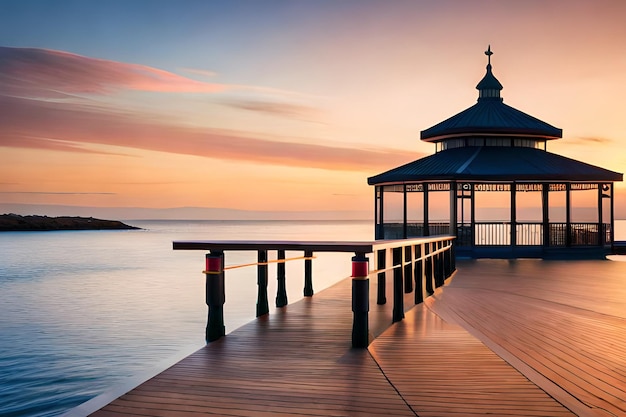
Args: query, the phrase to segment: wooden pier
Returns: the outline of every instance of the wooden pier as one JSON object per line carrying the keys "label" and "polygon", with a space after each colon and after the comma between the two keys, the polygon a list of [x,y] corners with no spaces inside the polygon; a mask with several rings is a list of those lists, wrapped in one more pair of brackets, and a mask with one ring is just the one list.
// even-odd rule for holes
{"label": "wooden pier", "polygon": [[[623,280],[626,263],[603,261],[482,261],[462,261],[456,274],[423,303],[414,307],[412,294],[404,294],[405,318],[391,325],[394,312],[391,304],[376,305],[377,294],[371,294],[370,332],[375,339],[366,350],[351,348],[351,286],[349,278],[326,290],[257,319],[205,347],[92,414],[96,417],[123,416],[197,417],[203,415],[238,416],[469,416],[490,414],[500,416],[626,416],[626,286]],[[387,281],[386,289],[393,292],[393,281]],[[601,284],[591,285],[592,280],[602,280]]]}

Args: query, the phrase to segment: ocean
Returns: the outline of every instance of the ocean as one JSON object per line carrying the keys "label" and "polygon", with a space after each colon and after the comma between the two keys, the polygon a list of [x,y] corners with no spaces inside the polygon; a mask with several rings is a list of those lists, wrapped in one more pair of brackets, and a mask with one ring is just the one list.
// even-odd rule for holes
{"label": "ocean", "polygon": [[[173,251],[171,241],[176,240],[373,240],[373,223],[365,221],[126,221],[143,230],[103,231],[18,232],[0,233],[0,417],[58,416],[97,396],[130,388],[203,346],[207,312],[204,296],[204,251]],[[226,271],[225,322],[227,333],[254,319],[256,304],[256,269],[251,267]],[[318,254],[313,263],[313,284],[316,293],[351,274],[350,254]],[[302,298],[303,282],[303,261],[286,263],[288,299],[290,303]],[[256,252],[226,252],[226,265],[256,262]],[[270,264],[270,308],[276,293],[275,264]],[[616,221],[616,240],[626,240],[626,221]],[[287,257],[300,255],[287,253]]]}
{"label": "ocean", "polygon": [[[100,231],[0,232],[0,417],[58,416],[92,398],[120,387],[131,386],[163,370],[169,365],[203,346],[207,312],[204,296],[204,251],[172,251],[172,240],[230,239],[240,240],[373,240],[373,225],[368,221],[126,221],[143,230]],[[225,325],[228,333],[254,319],[256,310],[256,268],[232,269],[226,273]],[[351,274],[350,254],[317,254],[313,264],[313,284],[316,293]],[[286,263],[288,300],[293,302],[301,298],[304,285],[302,260]],[[256,261],[256,252],[226,252],[226,266]],[[275,265],[271,263],[269,284],[270,306],[276,294]],[[303,255],[288,252],[286,257]]]}

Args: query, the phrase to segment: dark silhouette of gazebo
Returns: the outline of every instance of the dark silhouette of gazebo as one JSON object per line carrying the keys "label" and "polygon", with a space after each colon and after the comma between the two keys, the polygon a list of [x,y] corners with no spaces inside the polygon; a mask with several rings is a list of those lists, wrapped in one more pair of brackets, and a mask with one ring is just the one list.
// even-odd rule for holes
{"label": "dark silhouette of gazebo", "polygon": [[436,153],[369,178],[367,184],[375,186],[375,239],[396,239],[447,234],[456,235],[456,256],[504,258],[533,257],[601,257],[608,253],[613,242],[614,210],[614,181],[622,181],[622,174],[548,152],[546,142],[562,138],[562,130],[503,103],[500,93],[503,87],[492,73],[490,46],[485,53],[488,57],[486,74],[476,87],[480,91],[477,103],[463,111],[421,132],[421,140],[436,144]]}

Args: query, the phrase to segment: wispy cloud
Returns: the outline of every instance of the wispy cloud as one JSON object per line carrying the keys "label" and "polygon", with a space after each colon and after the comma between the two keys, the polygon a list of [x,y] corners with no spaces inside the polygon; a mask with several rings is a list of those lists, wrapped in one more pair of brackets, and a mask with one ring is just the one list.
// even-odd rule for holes
{"label": "wispy cloud", "polygon": [[612,143],[613,141],[612,139],[599,137],[576,137],[568,140],[567,143],[572,144],[583,145],[596,144],[600,145],[603,144]]}
{"label": "wispy cloud", "polygon": [[11,191],[0,191],[0,194],[19,194],[42,195],[116,195],[116,193],[108,192],[59,192],[37,191],[21,191],[17,192]]}
{"label": "wispy cloud", "polygon": [[125,89],[156,92],[198,92],[209,93],[223,91],[226,87],[222,85],[198,81],[166,71],[142,65],[92,58],[61,51],[44,49],[0,47],[0,86],[2,92],[27,97],[54,97],[60,94],[106,94],[118,89]]}
{"label": "wispy cloud", "polygon": [[400,163],[405,163],[417,157],[400,150],[383,148],[369,149],[335,147],[306,143],[296,143],[257,137],[249,133],[211,129],[202,129],[176,126],[158,122],[150,118],[143,119],[136,115],[101,111],[70,103],[55,103],[4,96],[0,96],[0,146],[11,147],[21,147],[78,152],[94,152],[81,146],[85,144],[110,145],[130,148],[223,159],[292,166],[342,170],[357,170],[370,172],[388,168]]}
{"label": "wispy cloud", "polygon": [[[405,151],[381,148],[371,149],[337,147],[269,137],[265,134],[205,128],[201,129],[168,124],[161,118],[110,107],[83,97],[112,94],[120,90],[135,90],[172,93],[183,92],[215,93],[229,89],[253,91],[285,98],[297,98],[297,93],[252,86],[228,86],[198,81],[158,69],[145,66],[86,57],[65,52],[43,49],[0,47],[0,147],[40,149],[54,151],[111,154],[108,150],[92,145],[104,145],[258,163],[340,170],[376,171],[409,161],[417,155],[406,156]],[[321,111],[309,106],[278,101],[235,99],[225,103],[232,107],[271,115],[314,121],[319,118]]]}
{"label": "wispy cloud", "polygon": [[254,100],[232,100],[230,101],[224,101],[223,104],[233,107],[250,111],[263,113],[276,116],[286,117],[309,120],[319,118],[321,111],[313,107],[296,104]]}
{"label": "wispy cloud", "polygon": [[80,153],[100,154],[109,155],[123,155],[125,154],[108,152],[100,150],[89,149],[79,143],[65,140],[61,140],[48,138],[32,137],[25,135],[13,135],[0,132],[0,146],[9,147],[20,148],[41,149],[55,151],[75,152]]}

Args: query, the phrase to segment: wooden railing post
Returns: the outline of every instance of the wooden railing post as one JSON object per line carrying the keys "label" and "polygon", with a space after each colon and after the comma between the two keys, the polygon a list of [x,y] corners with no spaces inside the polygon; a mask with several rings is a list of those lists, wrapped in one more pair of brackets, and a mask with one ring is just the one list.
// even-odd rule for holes
{"label": "wooden railing post", "polygon": [[425,249],[425,282],[426,292],[431,296],[434,292],[432,278],[433,280],[433,261],[432,256],[428,255],[431,253],[431,243],[428,242],[424,245]]}
{"label": "wooden railing post", "polygon": [[217,250],[211,250],[206,256],[206,270],[204,271],[206,276],[206,303],[208,307],[208,316],[205,337],[207,343],[218,339],[225,335],[225,331],[223,311],[223,306],[225,302],[224,271],[224,252]]}
{"label": "wooden railing post", "polygon": [[413,290],[413,276],[412,253],[412,246],[407,246],[403,248],[404,254],[404,293],[411,293]]}
{"label": "wooden railing post", "polygon": [[[379,272],[377,275],[377,304],[381,305],[386,304],[386,272]],[[377,260],[377,270],[384,270],[386,267],[386,259],[387,253],[386,249],[381,249],[376,252]]]}
{"label": "wooden railing post", "polygon": [[285,261],[285,250],[277,250],[277,257],[278,261],[277,266],[277,286],[276,307],[282,307],[288,304],[287,294],[286,289],[286,269],[284,259]]}
{"label": "wooden railing post", "polygon": [[359,348],[367,347],[369,343],[369,325],[368,321],[369,303],[369,268],[368,259],[364,253],[357,253],[352,259],[352,305],[353,317],[352,340],[352,347]]}
{"label": "wooden railing post", "polygon": [[304,250],[305,262],[305,280],[304,293],[303,291],[305,297],[313,296],[314,292],[312,282],[312,262],[313,252],[309,250]]}
{"label": "wooden railing post", "polygon": [[[445,280],[444,275],[444,269],[443,252],[439,252],[436,256],[436,286],[439,287],[443,285]],[[436,246],[438,251],[443,248],[442,241],[437,241]]]}
{"label": "wooden railing post", "polygon": [[256,316],[259,317],[269,313],[268,292],[267,293],[268,279],[267,250],[258,250],[258,266],[257,264],[258,275],[257,283],[258,287],[258,293],[256,311]]}
{"label": "wooden railing post", "polygon": [[456,271],[456,242],[453,240],[451,240],[450,257],[451,255],[451,268],[450,272],[451,274]]}
{"label": "wooden railing post", "polygon": [[447,279],[451,274],[451,262],[450,258],[451,254],[451,245],[452,241],[444,241],[444,246],[446,249],[444,253],[444,278]]}
{"label": "wooden railing post", "polygon": [[423,263],[421,259],[421,255],[422,251],[421,249],[422,245],[415,245],[415,258],[416,260],[414,266],[415,291],[414,298],[416,304],[423,302]]}
{"label": "wooden railing post", "polygon": [[404,317],[404,295],[403,286],[404,282],[403,275],[403,267],[402,262],[403,258],[402,253],[402,247],[397,247],[392,249],[393,281],[394,294],[393,295],[394,301],[392,317],[392,321],[395,322],[402,320]]}

